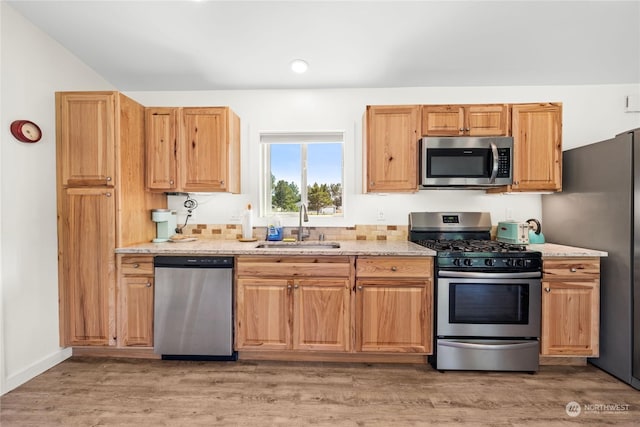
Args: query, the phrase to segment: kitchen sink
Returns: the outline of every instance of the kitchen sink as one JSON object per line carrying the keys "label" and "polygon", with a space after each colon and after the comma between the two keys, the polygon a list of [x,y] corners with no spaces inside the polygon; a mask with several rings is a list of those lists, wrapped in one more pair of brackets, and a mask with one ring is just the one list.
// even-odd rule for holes
{"label": "kitchen sink", "polygon": [[313,249],[318,250],[335,249],[340,248],[340,243],[336,242],[308,241],[304,242],[270,242],[260,243],[255,247],[257,248],[284,249]]}

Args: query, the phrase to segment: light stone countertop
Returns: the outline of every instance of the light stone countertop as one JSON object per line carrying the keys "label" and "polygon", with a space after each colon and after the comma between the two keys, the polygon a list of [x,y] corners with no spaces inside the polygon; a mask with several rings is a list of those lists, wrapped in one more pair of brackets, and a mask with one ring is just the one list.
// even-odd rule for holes
{"label": "light stone countertop", "polygon": [[[115,253],[126,254],[181,255],[344,255],[401,256],[435,256],[437,252],[408,241],[378,241],[356,240],[343,240],[335,243],[340,243],[340,248],[321,248],[316,246],[309,248],[292,247],[264,248],[256,248],[257,244],[272,243],[276,242],[255,241],[251,242],[242,242],[235,240],[200,239],[192,242],[186,242],[144,243],[116,249]],[[304,244],[329,244],[331,241],[305,241]]]}
{"label": "light stone countertop", "polygon": [[[408,241],[383,241],[349,240],[338,241],[340,248],[322,248],[315,246],[308,248],[293,247],[257,248],[257,244],[272,243],[263,241],[245,242],[230,240],[199,239],[195,241],[175,243],[171,242],[159,243],[144,243],[116,249],[115,253],[126,254],[180,255],[321,255],[400,256],[435,256],[436,252]],[[555,244],[551,243],[528,245],[529,249],[541,252],[543,257],[607,257],[607,252],[596,250]],[[332,242],[305,241],[304,244],[313,245],[318,243],[327,244]]]}
{"label": "light stone countertop", "polygon": [[529,249],[541,252],[543,257],[604,257],[608,256],[608,252],[584,248],[568,246],[550,243],[545,243],[543,244],[532,244],[528,245]]}

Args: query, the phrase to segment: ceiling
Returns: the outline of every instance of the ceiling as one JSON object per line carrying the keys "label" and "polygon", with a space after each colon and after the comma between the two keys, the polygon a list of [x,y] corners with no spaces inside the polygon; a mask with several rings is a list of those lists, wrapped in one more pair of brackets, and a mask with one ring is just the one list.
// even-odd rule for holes
{"label": "ceiling", "polygon": [[[633,84],[640,83],[640,1],[310,1],[217,1],[213,0],[135,1],[7,1],[12,7],[78,57],[121,91],[319,88],[409,87]],[[290,71],[289,62],[301,57],[309,63],[309,70],[301,76]]]}

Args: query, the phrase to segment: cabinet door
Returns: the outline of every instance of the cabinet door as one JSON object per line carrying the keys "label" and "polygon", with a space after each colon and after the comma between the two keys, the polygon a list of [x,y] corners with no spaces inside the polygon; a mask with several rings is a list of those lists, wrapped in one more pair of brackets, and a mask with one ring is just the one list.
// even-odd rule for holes
{"label": "cabinet door", "polygon": [[561,106],[556,104],[518,104],[512,106],[512,130],[514,141],[514,163],[513,167],[514,177],[512,190],[521,191],[561,191],[562,137],[562,113]]}
{"label": "cabinet door", "polygon": [[349,340],[350,287],[348,279],[296,279],[294,283],[293,322],[293,350],[302,350],[348,351],[350,349]]}
{"label": "cabinet door", "polygon": [[145,137],[146,145],[145,149],[146,155],[146,186],[150,191],[159,190],[163,191],[170,190],[176,190],[178,185],[177,172],[177,108],[147,108],[145,112],[145,127],[146,133]]}
{"label": "cabinet door", "polygon": [[365,187],[367,192],[406,191],[417,191],[418,165],[417,146],[420,117],[419,112],[419,106],[368,106],[366,114],[366,168]]}
{"label": "cabinet door", "polygon": [[508,105],[471,105],[465,108],[465,135],[474,136],[504,136],[509,135],[509,109]]}
{"label": "cabinet door", "polygon": [[60,295],[61,341],[62,346],[77,345],[104,345],[115,344],[115,197],[112,189],[88,188],[72,188],[62,192],[61,211],[59,218],[60,255],[59,288]]}
{"label": "cabinet door", "polygon": [[184,108],[181,112],[181,127],[180,146],[182,187],[184,191],[227,191],[227,186],[229,151],[228,128],[228,116],[226,108]]}
{"label": "cabinet door", "polygon": [[432,353],[432,286],[429,280],[420,280],[387,281],[379,280],[358,280],[356,290],[356,350],[366,352],[415,352],[428,354]]}
{"label": "cabinet door", "polygon": [[115,177],[115,93],[83,93],[63,92],[56,93],[57,117],[57,145],[59,165],[59,176],[63,186],[78,186],[101,185],[114,186]]}
{"label": "cabinet door", "polygon": [[426,105],[422,107],[422,135],[427,136],[454,136],[463,135],[465,126],[464,114],[464,110],[463,106],[455,105]]}
{"label": "cabinet door", "polygon": [[237,283],[237,298],[236,349],[282,350],[291,348],[291,328],[290,324],[291,312],[291,301],[290,296],[293,286],[293,281],[280,279],[238,278]]}
{"label": "cabinet door", "polygon": [[145,346],[149,347],[153,346],[153,307],[154,299],[153,277],[140,276],[142,277],[124,276],[120,284],[119,308],[120,312],[119,327],[119,343],[123,346]]}
{"label": "cabinet door", "polygon": [[599,356],[599,281],[591,281],[543,281],[542,300],[542,316],[541,355]]}

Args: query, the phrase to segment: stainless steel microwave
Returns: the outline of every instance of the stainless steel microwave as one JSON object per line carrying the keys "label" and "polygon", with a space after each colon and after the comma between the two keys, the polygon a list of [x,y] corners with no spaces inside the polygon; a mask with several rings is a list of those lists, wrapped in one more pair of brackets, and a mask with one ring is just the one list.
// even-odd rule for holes
{"label": "stainless steel microwave", "polygon": [[513,137],[423,137],[420,141],[420,180],[421,188],[426,189],[436,187],[456,187],[461,188],[499,186],[513,184]]}

